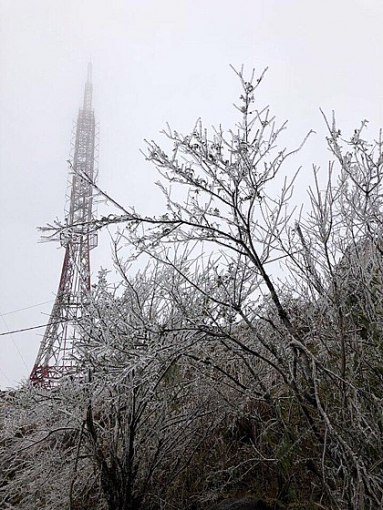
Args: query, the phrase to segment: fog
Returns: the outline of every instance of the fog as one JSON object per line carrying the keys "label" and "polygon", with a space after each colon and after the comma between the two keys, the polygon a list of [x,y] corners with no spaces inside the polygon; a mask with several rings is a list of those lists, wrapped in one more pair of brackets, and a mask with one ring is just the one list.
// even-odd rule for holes
{"label": "fog", "polygon": [[[326,130],[319,108],[330,114],[335,109],[339,125],[345,134],[350,133],[366,118],[370,120],[368,134],[375,139],[383,122],[383,78],[381,63],[383,4],[378,0],[324,0],[312,2],[305,0],[244,0],[238,3],[224,0],[67,0],[0,0],[0,282],[0,387],[14,386],[27,377],[33,365],[44,328],[10,334],[2,334],[47,323],[59,279],[64,251],[54,243],[40,244],[38,228],[64,215],[71,133],[81,103],[88,60],[93,62],[94,105],[96,118],[100,125],[99,150],[99,185],[121,203],[148,214],[162,211],[162,197],[154,182],[157,178],[154,167],[146,162],[139,150],[145,148],[144,139],[162,141],[160,132],[168,121],[172,128],[187,133],[199,117],[209,126],[221,124],[224,128],[233,127],[238,115],[232,105],[240,93],[238,80],[228,64],[261,74],[265,67],[270,67],[256,99],[260,104],[268,104],[280,121],[289,120],[289,129],[284,138],[286,145],[296,147],[311,128],[317,131],[291,165],[302,166],[297,200],[305,201],[304,189],[310,179],[311,163],[321,164],[325,170],[329,155],[325,143]],[[100,235],[99,247],[91,253],[93,280],[100,266],[110,267],[110,235],[105,232]],[[104,214],[115,213],[113,206],[99,205]]]}

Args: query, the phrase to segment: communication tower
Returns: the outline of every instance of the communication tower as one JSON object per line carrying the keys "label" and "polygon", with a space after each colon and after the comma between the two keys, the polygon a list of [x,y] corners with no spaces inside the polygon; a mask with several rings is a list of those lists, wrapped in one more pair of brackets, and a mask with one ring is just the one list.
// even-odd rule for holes
{"label": "communication tower", "polygon": [[29,379],[32,384],[51,388],[64,377],[74,373],[76,368],[76,345],[81,339],[81,330],[77,327],[89,301],[90,291],[90,251],[97,246],[97,234],[90,232],[90,223],[93,218],[93,187],[91,183],[96,180],[95,157],[95,137],[96,133],[94,112],[92,106],[92,65],[88,64],[87,80],[85,86],[83,106],[79,111],[76,125],[73,158],[70,166],[68,206],[65,221],[69,227],[66,234],[59,239],[65,252],[58,291],[42,341]]}

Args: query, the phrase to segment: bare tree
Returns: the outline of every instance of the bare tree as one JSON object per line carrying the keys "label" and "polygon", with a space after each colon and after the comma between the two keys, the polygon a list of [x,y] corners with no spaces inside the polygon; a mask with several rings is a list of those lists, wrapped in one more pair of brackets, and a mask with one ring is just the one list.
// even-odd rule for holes
{"label": "bare tree", "polygon": [[[238,72],[243,90],[238,109],[243,117],[236,129],[226,134],[218,128],[210,138],[199,121],[190,135],[184,136],[169,129],[165,134],[173,144],[173,151],[169,156],[157,143],[149,142],[147,158],[155,164],[162,178],[160,186],[166,198],[167,212],[159,218],[140,217],[135,211],[109,220],[127,223],[122,235],[136,250],[136,254],[145,253],[176,271],[183,280],[184,295],[172,294],[192,330],[215,340],[229,352],[249,356],[244,363],[254,380],[245,387],[271,405],[283,428],[288,431],[290,450],[312,470],[316,483],[336,508],[376,507],[382,504],[381,453],[379,406],[381,401],[379,368],[381,319],[380,303],[381,283],[381,221],[380,217],[382,157],[381,140],[370,145],[361,136],[364,122],[349,141],[343,140],[334,122],[329,128],[328,144],[336,160],[330,164],[327,188],[322,192],[318,183],[318,169],[314,168],[314,187],[308,190],[312,210],[307,217],[293,218],[289,206],[294,180],[284,179],[279,193],[275,193],[275,183],[287,158],[294,153],[276,148],[277,138],[286,125],[278,128],[267,109],[256,109],[254,92],[262,79],[245,81],[243,73]],[[251,369],[255,360],[268,368],[266,381]],[[284,271],[280,284],[273,274],[279,259]],[[193,289],[193,307],[188,306],[188,289]],[[303,421],[301,428],[291,423],[291,416]],[[195,253],[202,243],[202,257]],[[302,443],[310,445],[306,454]],[[336,162],[340,164],[339,176],[336,171]],[[203,256],[212,253],[206,262]]]}
{"label": "bare tree", "polygon": [[[163,282],[169,275],[167,268],[154,267],[152,271],[139,272],[133,279],[123,273],[123,293],[118,297],[109,292],[105,286],[99,285],[99,294],[95,296],[86,320],[81,321],[86,333],[80,354],[82,363],[90,372],[90,397],[87,409],[84,441],[96,468],[100,472],[101,486],[110,509],[134,510],[158,503],[165,496],[171,481],[185,469],[196,445],[204,438],[214,423],[217,404],[212,407],[203,404],[208,395],[207,388],[197,387],[192,376],[187,374],[187,367],[182,354],[193,341],[189,334],[176,327],[180,322]],[[167,482],[152,491],[153,481],[164,478],[166,472]]]}
{"label": "bare tree", "polygon": [[[314,185],[307,191],[311,208],[306,216],[296,213],[291,204],[296,172],[290,179],[282,175],[289,157],[298,152],[278,149],[279,138],[286,125],[278,127],[268,108],[257,107],[255,92],[264,77],[246,79],[242,70],[237,72],[242,88],[239,106],[240,122],[228,134],[219,128],[210,136],[199,121],[188,136],[169,129],[164,133],[174,148],[169,155],[155,142],[149,142],[146,157],[156,165],[162,180],[158,183],[166,199],[166,212],[158,217],[145,217],[114,202],[121,213],[93,221],[93,229],[116,223],[123,225],[116,244],[115,261],[123,280],[120,294],[111,293],[102,277],[93,300],[81,323],[85,338],[79,353],[82,373],[91,373],[82,390],[83,419],[77,418],[77,460],[83,455],[97,473],[98,485],[109,508],[132,509],[170,506],[169,489],[162,483],[167,475],[174,487],[186,486],[194,470],[205,466],[206,483],[197,488],[211,494],[196,496],[194,502],[211,501],[244,484],[261,487],[266,494],[269,479],[273,480],[273,505],[301,504],[342,510],[380,508],[383,502],[381,390],[382,322],[382,227],[381,223],[382,139],[369,144],[362,138],[365,122],[347,141],[333,122],[326,121],[329,133],[327,141],[335,160],[329,166],[327,186],[321,190],[319,170],[314,167]],[[151,268],[131,278],[126,264],[142,255],[153,261]],[[74,227],[57,224],[45,231],[52,236]],[[214,445],[220,455],[207,454],[207,445]],[[77,489],[72,476],[71,489]],[[128,251],[123,262],[123,247]]]}

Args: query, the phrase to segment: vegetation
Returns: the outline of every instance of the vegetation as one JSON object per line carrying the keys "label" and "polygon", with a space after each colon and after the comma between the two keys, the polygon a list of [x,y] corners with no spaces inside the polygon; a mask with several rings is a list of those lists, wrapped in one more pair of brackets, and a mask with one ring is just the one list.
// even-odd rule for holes
{"label": "vegetation", "polygon": [[[120,223],[120,233],[115,243],[114,260],[122,278],[118,289],[110,287],[103,270],[81,320],[82,342],[78,347],[79,375],[50,390],[25,386],[1,397],[0,506],[8,509],[187,510],[211,509],[224,498],[256,497],[265,509],[308,509],[371,510],[383,507],[383,399],[382,218],[383,153],[381,136],[371,144],[363,139],[365,123],[346,141],[333,120],[327,121],[327,143],[333,157],[324,187],[319,169],[313,168],[313,186],[308,189],[310,209],[306,216],[295,211],[292,198],[295,176],[288,178],[290,152],[277,146],[285,124],[279,127],[268,108],[258,108],[254,93],[264,77],[247,81],[240,70],[239,124],[226,134],[220,127],[210,136],[199,121],[188,136],[169,130],[165,133],[174,148],[169,154],[153,141],[148,143],[147,159],[155,164],[162,180],[158,183],[166,199],[166,212],[158,217],[146,217],[117,205],[123,213],[94,221],[93,229]],[[132,261],[144,258],[149,265],[133,275]],[[58,225],[47,230],[52,237],[73,226]]]}

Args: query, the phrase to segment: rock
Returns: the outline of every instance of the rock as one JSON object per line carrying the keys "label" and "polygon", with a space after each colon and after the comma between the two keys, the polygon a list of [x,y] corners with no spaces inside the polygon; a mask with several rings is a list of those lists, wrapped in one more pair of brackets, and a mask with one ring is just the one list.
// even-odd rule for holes
{"label": "rock", "polygon": [[252,498],[243,498],[239,499],[228,499],[221,502],[216,506],[215,506],[213,510],[272,510],[272,507],[268,505],[262,501],[258,499]]}

